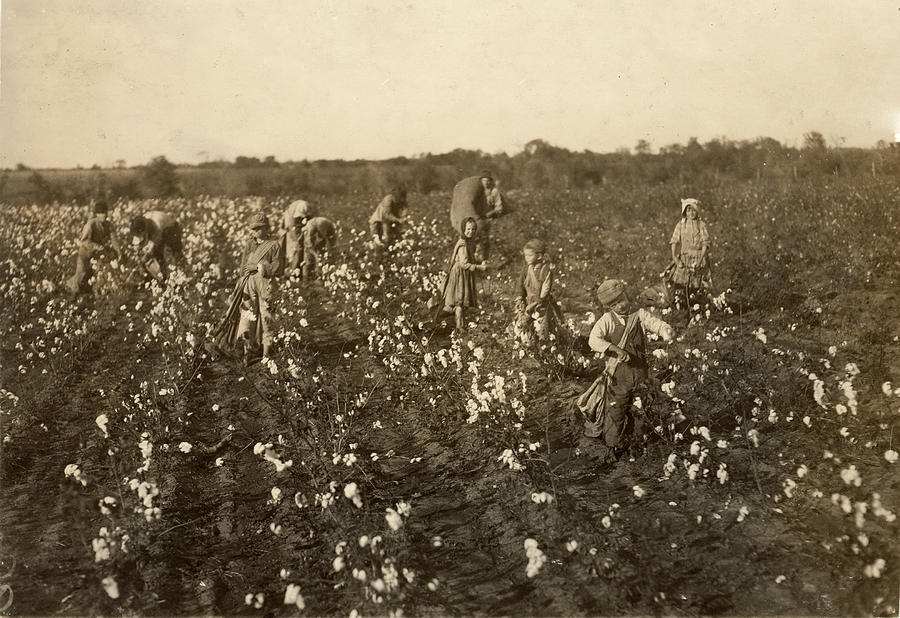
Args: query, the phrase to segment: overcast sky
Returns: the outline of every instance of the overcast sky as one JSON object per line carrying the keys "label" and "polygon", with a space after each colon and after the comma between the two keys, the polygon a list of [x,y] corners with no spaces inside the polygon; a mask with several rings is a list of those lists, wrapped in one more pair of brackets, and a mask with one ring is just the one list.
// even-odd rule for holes
{"label": "overcast sky", "polygon": [[22,163],[37,167],[146,162],[157,154],[185,163],[243,155],[292,160],[323,158],[378,158],[468,148],[515,153],[534,137],[575,150],[611,151],[646,138],[655,148],[697,137],[703,142],[718,136],[740,139],[768,136],[799,146],[806,131],[819,130],[829,142],[868,147],[900,130],[900,2],[889,0],[680,1],[345,0],[0,0],[0,168]]}

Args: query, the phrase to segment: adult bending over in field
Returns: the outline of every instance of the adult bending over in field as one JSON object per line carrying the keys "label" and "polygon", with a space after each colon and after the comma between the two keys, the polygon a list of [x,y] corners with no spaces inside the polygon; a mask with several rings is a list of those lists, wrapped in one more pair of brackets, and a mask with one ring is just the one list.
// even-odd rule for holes
{"label": "adult bending over in field", "polygon": [[406,190],[400,187],[396,187],[386,196],[381,201],[369,219],[370,231],[373,243],[377,246],[389,246],[401,236],[400,225],[407,220],[403,215],[408,205]]}
{"label": "adult bending over in field", "polygon": [[505,208],[502,197],[490,171],[484,170],[480,175],[464,178],[455,184],[452,192],[450,210],[450,221],[453,229],[458,230],[463,220],[470,217],[475,219],[478,229],[475,253],[479,259],[486,259],[490,256],[491,240],[491,221],[505,213]]}
{"label": "adult bending over in field", "polygon": [[450,266],[445,279],[441,299],[443,312],[455,314],[455,325],[458,332],[465,331],[464,312],[466,308],[477,308],[477,299],[475,271],[486,271],[487,265],[475,259],[475,239],[477,231],[476,219],[469,217],[461,223],[460,236],[453,249],[450,260]]}
{"label": "adult bending over in field", "polygon": [[646,331],[657,334],[666,342],[673,340],[674,332],[669,325],[642,308],[633,310],[624,282],[619,280],[605,280],[599,287],[596,293],[598,299],[607,310],[594,326],[589,337],[590,348],[606,357],[605,370],[578,399],[576,405],[586,417],[585,436],[602,438],[615,458],[627,447],[629,435],[642,433],[634,430],[634,420],[631,409],[636,393],[648,376],[648,364],[646,358]]}
{"label": "adult bending over in field", "polygon": [[271,316],[269,305],[271,294],[271,279],[281,268],[281,243],[271,238],[268,221],[263,214],[255,214],[249,220],[252,237],[245,247],[239,272],[240,276],[231,295],[226,316],[213,334],[216,339],[210,351],[219,352],[222,346],[241,345],[245,365],[259,359],[259,347],[262,346],[262,356],[267,357],[271,354],[272,337]]}
{"label": "adult bending over in field", "polygon": [[695,292],[708,289],[712,286],[710,265],[708,256],[709,236],[705,223],[700,219],[698,199],[681,199],[681,217],[674,230],[670,241],[673,264],[666,271],[668,280],[678,294],[682,292],[689,297]]}
{"label": "adult bending over in field", "polygon": [[155,210],[137,216],[132,220],[130,228],[132,239],[132,245],[139,249],[144,267],[151,276],[165,280],[168,275],[167,263],[165,257],[165,249],[169,250],[174,258],[180,260],[183,254],[183,249],[180,226],[174,218],[166,212]]}
{"label": "adult bending over in field", "polygon": [[501,216],[505,212],[502,194],[499,189],[499,181],[493,178],[492,173],[487,170],[483,170],[480,176],[480,180],[484,189],[486,201],[488,209],[485,214],[486,218],[491,219]]}
{"label": "adult bending over in field", "polygon": [[552,294],[553,266],[545,261],[546,245],[538,239],[530,239],[522,249],[525,265],[516,287],[516,331],[525,342],[531,342],[533,334],[542,340],[547,338],[549,334],[554,333],[561,318],[561,313]]}
{"label": "adult bending over in field", "polygon": [[72,295],[85,294],[90,294],[92,290],[90,280],[94,273],[93,258],[108,255],[111,251],[117,259],[121,253],[120,247],[113,233],[112,223],[108,221],[108,204],[104,201],[99,199],[93,206],[93,215],[83,227],[79,240],[76,261],[76,270],[74,275],[66,281],[66,287]]}
{"label": "adult bending over in field", "polygon": [[313,217],[307,221],[303,230],[303,255],[302,270],[304,279],[314,279],[316,266],[320,263],[324,254],[336,245],[336,234],[335,227],[332,221],[324,217]]}
{"label": "adult bending over in field", "polygon": [[306,200],[295,200],[289,204],[284,213],[281,222],[281,230],[284,235],[284,245],[285,273],[289,275],[294,273],[301,268],[303,253],[303,235],[306,224],[313,215],[313,209]]}

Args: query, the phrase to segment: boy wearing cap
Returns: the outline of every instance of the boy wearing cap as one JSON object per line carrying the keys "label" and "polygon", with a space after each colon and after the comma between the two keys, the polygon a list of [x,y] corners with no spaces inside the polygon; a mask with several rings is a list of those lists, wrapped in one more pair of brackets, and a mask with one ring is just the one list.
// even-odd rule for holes
{"label": "boy wearing cap", "polygon": [[270,279],[280,270],[281,250],[280,243],[271,239],[268,221],[263,214],[256,214],[251,217],[249,225],[252,237],[248,242],[243,253],[240,272],[247,277],[242,294],[240,319],[235,337],[245,343],[245,360],[249,361],[252,355],[262,346],[262,355],[267,358],[271,352],[272,337],[269,304],[271,296],[271,288]]}
{"label": "boy wearing cap", "polygon": [[607,447],[616,452],[622,450],[625,445],[629,425],[633,425],[631,410],[636,391],[646,379],[648,374],[645,346],[646,331],[660,336],[665,342],[669,342],[675,337],[672,327],[643,308],[632,311],[625,283],[619,280],[605,280],[595,292],[599,301],[607,310],[592,328],[589,339],[590,348],[606,357],[605,371],[578,400],[577,405],[589,420],[585,424],[585,435],[589,437],[602,437]]}
{"label": "boy wearing cap", "polygon": [[381,201],[369,219],[370,232],[376,245],[389,246],[399,235],[399,225],[407,220],[401,215],[407,206],[407,191],[400,187],[396,187],[386,196]]}
{"label": "boy wearing cap", "polygon": [[108,204],[104,201],[99,199],[93,206],[93,214],[83,228],[80,236],[76,262],[76,272],[65,284],[71,295],[90,294],[92,290],[90,280],[94,273],[92,260],[111,249],[117,258],[121,253],[119,244],[113,234],[112,224],[108,220]]}
{"label": "boy wearing cap", "polygon": [[244,364],[248,364],[259,359],[258,352],[261,343],[263,356],[268,357],[271,353],[272,337],[269,304],[271,293],[270,279],[281,269],[281,242],[271,239],[268,221],[263,214],[254,214],[248,222],[252,237],[245,246],[239,272],[240,276],[229,300],[229,307],[223,320],[212,334],[214,342],[207,345],[207,350],[217,356],[221,351],[221,345],[232,346],[238,342],[242,343]]}
{"label": "boy wearing cap", "polygon": [[165,253],[167,247],[176,259],[182,258],[183,250],[180,226],[174,218],[166,212],[155,210],[137,216],[132,220],[130,228],[133,246],[140,248],[141,252],[147,259],[147,270],[154,277],[158,276],[165,280],[168,274]]}

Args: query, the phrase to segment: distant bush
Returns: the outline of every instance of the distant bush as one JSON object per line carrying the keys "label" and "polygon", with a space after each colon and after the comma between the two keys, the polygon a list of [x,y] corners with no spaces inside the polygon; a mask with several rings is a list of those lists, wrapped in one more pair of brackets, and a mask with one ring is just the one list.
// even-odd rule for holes
{"label": "distant bush", "polygon": [[165,156],[157,156],[148,164],[142,168],[140,173],[141,179],[142,190],[146,197],[168,197],[179,193],[178,177],[176,173],[176,166],[167,160]]}

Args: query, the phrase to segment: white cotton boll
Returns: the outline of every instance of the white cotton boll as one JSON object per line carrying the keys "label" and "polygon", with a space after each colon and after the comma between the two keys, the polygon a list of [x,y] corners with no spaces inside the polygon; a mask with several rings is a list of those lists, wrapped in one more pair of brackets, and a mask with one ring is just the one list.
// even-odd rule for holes
{"label": "white cotton boll", "polygon": [[884,459],[890,463],[894,463],[898,461],[898,452],[892,449],[885,451],[884,455]]}
{"label": "white cotton boll", "polygon": [[284,603],[286,605],[294,605],[301,610],[305,609],[305,602],[302,595],[300,593],[300,586],[293,584],[289,584],[285,590]]}
{"label": "white cotton boll", "polygon": [[524,546],[528,563],[526,567],[526,576],[530,578],[535,577],[539,572],[541,568],[546,561],[546,556],[538,547],[536,540],[529,538],[524,541]]}
{"label": "white cotton boll", "polygon": [[861,485],[861,477],[855,466],[851,464],[848,468],[841,470],[840,476],[846,484],[858,487]]}
{"label": "white cotton boll", "polygon": [[882,384],[882,391],[885,395],[890,397],[893,393],[892,384],[890,381],[887,381]]}
{"label": "white cotton boll", "polygon": [[635,496],[635,497],[640,498],[644,496],[646,492],[645,491],[645,490],[638,485],[634,485],[632,489]]}
{"label": "white cotton boll", "polygon": [[108,596],[113,599],[118,599],[120,595],[117,583],[110,575],[101,581],[104,589]]}
{"label": "white cotton boll", "polygon": [[100,414],[95,420],[97,425],[103,433],[105,438],[110,437],[107,430],[108,418],[106,414]]}
{"label": "white cotton boll", "polygon": [[336,572],[340,572],[344,568],[345,564],[345,559],[341,556],[336,556],[333,561],[333,570]]}
{"label": "white cotton boll", "polygon": [[720,483],[724,485],[727,481],[729,477],[727,470],[727,465],[721,462],[717,471],[716,475]]}
{"label": "white cotton boll", "polygon": [[579,547],[579,543],[575,540],[571,540],[566,543],[566,549],[571,553],[575,552],[578,548]]}
{"label": "white cotton boll", "polygon": [[346,498],[351,500],[357,508],[361,508],[363,504],[361,497],[359,494],[357,483],[352,482],[345,485],[344,490],[344,494]]}
{"label": "white cotton boll", "polygon": [[873,578],[880,578],[884,569],[885,569],[886,563],[884,559],[878,558],[873,564],[867,565],[864,569],[864,573],[866,577]]}
{"label": "white cotton boll", "polygon": [[388,524],[392,530],[397,531],[402,527],[403,523],[401,515],[398,512],[391,508],[386,509],[387,512],[385,518]]}
{"label": "white cotton boll", "polygon": [[754,447],[759,447],[759,432],[755,429],[751,429],[747,434],[748,439],[752,442]]}

